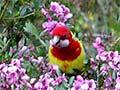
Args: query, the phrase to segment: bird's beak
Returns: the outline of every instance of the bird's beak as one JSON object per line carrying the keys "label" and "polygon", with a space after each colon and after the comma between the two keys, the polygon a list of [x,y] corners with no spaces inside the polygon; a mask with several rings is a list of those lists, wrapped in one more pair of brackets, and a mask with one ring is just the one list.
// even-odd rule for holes
{"label": "bird's beak", "polygon": [[60,37],[58,36],[54,36],[53,39],[50,40],[50,45],[54,45],[53,46],[57,45],[60,41]]}
{"label": "bird's beak", "polygon": [[61,41],[59,36],[54,36],[53,39],[50,40],[50,45],[61,48],[69,46],[69,42],[70,43],[68,39],[62,40]]}

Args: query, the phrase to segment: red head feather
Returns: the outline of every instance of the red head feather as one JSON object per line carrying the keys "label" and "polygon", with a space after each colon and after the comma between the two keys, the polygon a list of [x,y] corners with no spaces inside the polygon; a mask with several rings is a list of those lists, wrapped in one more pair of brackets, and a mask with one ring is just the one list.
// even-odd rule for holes
{"label": "red head feather", "polygon": [[65,37],[69,39],[73,37],[72,36],[70,30],[65,26],[57,26],[53,29],[52,34],[54,36],[56,36]]}

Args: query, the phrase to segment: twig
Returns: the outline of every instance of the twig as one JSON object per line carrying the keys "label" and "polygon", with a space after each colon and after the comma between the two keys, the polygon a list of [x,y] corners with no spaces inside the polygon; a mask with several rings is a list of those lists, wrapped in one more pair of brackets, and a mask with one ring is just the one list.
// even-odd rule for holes
{"label": "twig", "polygon": [[30,13],[24,16],[12,17],[6,18],[6,17],[2,19],[18,19],[25,18],[34,14],[34,12],[33,12],[31,13]]}
{"label": "twig", "polygon": [[45,42],[39,38],[38,38],[41,44],[47,49],[47,46]]}
{"label": "twig", "polygon": [[7,0],[3,10],[0,16],[0,20],[1,20],[4,14],[7,7],[9,3],[9,0]]}

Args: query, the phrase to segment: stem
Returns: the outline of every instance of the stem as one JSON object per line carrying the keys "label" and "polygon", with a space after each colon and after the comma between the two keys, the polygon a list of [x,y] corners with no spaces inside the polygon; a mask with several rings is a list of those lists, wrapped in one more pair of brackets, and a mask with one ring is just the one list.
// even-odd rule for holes
{"label": "stem", "polygon": [[[98,86],[98,90],[99,90],[100,87],[99,87],[99,80],[100,80],[99,77],[100,77],[100,64],[98,65],[98,68],[97,68],[97,86]],[[100,63],[100,62],[99,62]]]}
{"label": "stem", "polygon": [[44,41],[39,38],[40,43],[46,48],[47,51],[47,46]]}
{"label": "stem", "polygon": [[33,12],[31,13],[30,13],[24,16],[12,17],[6,18],[6,17],[3,19],[18,19],[25,18],[34,14],[34,12]]}
{"label": "stem", "polygon": [[1,20],[6,10],[9,3],[9,0],[6,0],[6,2],[3,10],[0,16],[0,20]]}
{"label": "stem", "polygon": [[115,82],[117,76],[117,72],[113,70],[112,73],[112,77],[114,81],[113,82],[113,86],[114,88],[116,83]]}
{"label": "stem", "polygon": [[46,31],[45,30],[41,32],[39,36],[40,38],[44,33],[48,32]]}
{"label": "stem", "polygon": [[97,69],[97,85],[99,88],[99,71]]}

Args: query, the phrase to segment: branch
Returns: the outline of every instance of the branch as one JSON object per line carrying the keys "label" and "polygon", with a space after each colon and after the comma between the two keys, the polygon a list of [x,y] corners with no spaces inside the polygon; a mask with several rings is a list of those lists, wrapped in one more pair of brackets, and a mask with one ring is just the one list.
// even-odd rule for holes
{"label": "branch", "polygon": [[7,0],[4,7],[3,11],[1,12],[0,19],[1,20],[6,10],[9,3],[9,0]]}
{"label": "branch", "polygon": [[12,17],[6,18],[6,17],[2,19],[18,19],[25,18],[34,14],[34,12],[33,12],[31,13],[30,13],[24,16]]}

